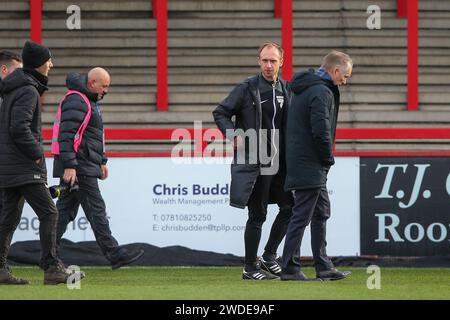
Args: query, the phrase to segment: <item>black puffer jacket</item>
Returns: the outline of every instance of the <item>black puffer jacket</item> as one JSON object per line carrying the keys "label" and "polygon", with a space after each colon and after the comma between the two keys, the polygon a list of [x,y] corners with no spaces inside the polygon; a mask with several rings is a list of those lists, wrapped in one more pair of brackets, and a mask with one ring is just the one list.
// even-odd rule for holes
{"label": "black puffer jacket", "polygon": [[[0,91],[3,100],[0,112],[0,187],[5,188],[12,187],[34,183],[46,183],[47,176],[42,145],[41,126],[41,108],[40,97],[47,88],[47,87],[30,74],[24,72],[23,69],[17,69],[2,81],[0,83]],[[35,163],[41,158],[40,164]]]}
{"label": "black puffer jacket", "polygon": [[317,188],[326,186],[328,169],[334,164],[334,158],[332,152],[332,147],[334,143],[340,99],[338,87],[331,81],[322,78],[315,74],[313,69],[296,75],[292,81],[291,88],[293,94],[289,110],[289,116],[287,128],[287,151],[286,155],[287,169],[287,174],[285,186],[286,190]]}
{"label": "black puffer jacket", "polygon": [[80,147],[76,154],[73,148],[74,137],[81,124],[85,118],[88,111],[88,108],[82,97],[76,94],[72,94],[66,98],[62,105],[60,130],[58,138],[60,146],[60,155],[54,157],[54,162],[53,177],[62,177],[66,168],[72,168],[76,169],[78,175],[96,177],[101,178],[101,165],[106,164],[107,159],[104,153],[103,130],[103,123],[99,110],[96,106],[97,100],[97,94],[89,91],[86,86],[87,82],[87,75],[76,73],[71,73],[67,76],[66,83],[68,89],[78,91],[86,95],[91,103],[92,112],[90,120],[84,133]]}

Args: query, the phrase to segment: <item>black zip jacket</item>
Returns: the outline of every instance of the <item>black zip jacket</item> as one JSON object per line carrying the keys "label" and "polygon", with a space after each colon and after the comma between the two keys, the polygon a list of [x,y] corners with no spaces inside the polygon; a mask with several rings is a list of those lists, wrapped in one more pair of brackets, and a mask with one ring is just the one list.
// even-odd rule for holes
{"label": "black zip jacket", "polygon": [[[2,97],[2,104],[0,110],[0,187],[5,188],[19,186],[34,183],[47,183],[47,174],[42,144],[41,125],[41,108],[40,97],[47,88],[45,84],[40,81],[30,73],[21,69],[17,69],[0,82],[0,93]],[[41,160],[38,165],[35,160]],[[41,76],[42,79],[48,79],[44,76]]]}
{"label": "black zip jacket", "polygon": [[[249,78],[235,87],[231,92],[216,108],[213,112],[214,119],[217,126],[226,137],[228,129],[232,131],[238,129],[246,130],[255,129],[258,133],[263,126],[263,119],[260,89],[261,81],[265,81],[260,74],[259,75]],[[252,191],[257,178],[261,172],[261,164],[257,161],[243,163],[237,163],[235,153],[235,160],[231,166],[230,205],[239,208],[245,208]],[[289,94],[286,81],[278,79],[283,97],[282,106],[280,144],[278,147],[280,166],[278,176],[284,181],[285,174],[284,141],[284,130],[287,120],[287,111],[289,103]],[[250,155],[246,154],[246,160],[253,157]],[[270,198],[268,203],[274,203]],[[235,115],[235,122],[231,119]],[[233,139],[229,134],[227,138]]]}

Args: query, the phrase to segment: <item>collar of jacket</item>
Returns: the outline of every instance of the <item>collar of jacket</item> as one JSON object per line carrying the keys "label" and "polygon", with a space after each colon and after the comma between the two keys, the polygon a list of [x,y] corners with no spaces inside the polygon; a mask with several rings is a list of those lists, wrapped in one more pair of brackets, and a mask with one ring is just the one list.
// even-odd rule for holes
{"label": "collar of jacket", "polygon": [[[248,78],[245,81],[249,87],[249,91],[251,95],[257,111],[256,114],[256,118],[257,128],[260,129],[262,128],[262,109],[259,89],[259,81],[268,81],[263,78],[261,73],[256,75]],[[289,95],[288,97],[286,85],[284,81],[278,77],[276,81],[277,83],[279,82],[281,86],[283,94],[285,98],[285,104],[289,99]]]}
{"label": "collar of jacket", "polygon": [[88,78],[87,74],[72,72],[67,75],[66,80],[66,85],[69,90],[75,90],[80,92],[86,95],[91,102],[97,103],[98,101],[98,94],[94,92],[91,92],[87,87]]}
{"label": "collar of jacket", "polygon": [[37,79],[30,74],[25,72],[22,68],[19,68],[3,79],[0,85],[0,91],[3,96],[9,93],[18,88],[29,85],[34,86],[41,96],[43,92],[48,89],[45,85],[41,84]]}
{"label": "collar of jacket", "polygon": [[332,82],[332,79],[328,72],[324,69],[322,68],[320,68],[315,71],[315,74],[322,78],[322,79],[327,80]]}
{"label": "collar of jacket", "polygon": [[40,95],[41,95],[46,91],[48,90],[47,83],[48,85],[48,77],[44,75],[33,69],[28,69],[24,68],[23,70],[25,74],[33,79],[36,83],[36,89],[38,90],[39,94]]}

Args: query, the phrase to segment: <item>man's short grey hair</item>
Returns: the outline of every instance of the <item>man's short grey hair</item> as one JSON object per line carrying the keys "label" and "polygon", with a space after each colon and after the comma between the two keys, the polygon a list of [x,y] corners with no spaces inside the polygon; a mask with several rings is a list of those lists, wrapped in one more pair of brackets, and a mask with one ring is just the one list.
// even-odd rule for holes
{"label": "man's short grey hair", "polygon": [[349,55],[345,53],[333,50],[324,57],[322,63],[321,68],[325,69],[327,71],[331,71],[336,67],[340,69],[340,70],[347,71],[349,65],[353,67],[353,62]]}

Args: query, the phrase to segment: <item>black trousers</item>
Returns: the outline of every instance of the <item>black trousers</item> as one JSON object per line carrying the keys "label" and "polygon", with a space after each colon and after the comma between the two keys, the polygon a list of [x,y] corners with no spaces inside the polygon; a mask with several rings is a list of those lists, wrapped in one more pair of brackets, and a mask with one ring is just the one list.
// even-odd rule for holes
{"label": "black trousers", "polygon": [[257,179],[248,202],[248,219],[246,225],[244,236],[245,248],[245,261],[246,269],[250,269],[254,267],[257,260],[257,253],[261,237],[262,226],[266,219],[269,200],[276,202],[279,207],[279,211],[273,223],[263,256],[264,260],[274,260],[277,255],[277,249],[286,233],[287,227],[292,214],[293,197],[290,193],[284,191],[283,186],[284,178],[280,175],[260,175]]}
{"label": "black trousers", "polygon": [[287,230],[283,255],[282,272],[286,274],[292,274],[297,273],[301,270],[300,259],[300,248],[305,228],[311,223],[311,245],[314,259],[314,263],[316,271],[321,271],[333,268],[333,264],[326,254],[326,223],[330,216],[330,204],[327,188],[318,188],[316,189],[296,190],[294,193],[294,201],[293,214]]}
{"label": "black trousers", "polygon": [[45,270],[51,266],[61,262],[57,257],[56,252],[56,225],[58,217],[58,212],[47,187],[42,183],[38,183],[3,189],[3,207],[0,216],[0,265],[7,265],[7,258],[13,235],[20,221],[24,203],[24,199],[28,202],[38,217],[39,221],[39,231],[41,247],[41,254],[40,267]]}
{"label": "black trousers", "polygon": [[79,188],[79,190],[62,196],[58,200],[56,205],[59,212],[59,217],[57,229],[57,252],[59,257],[60,251],[60,241],[66,230],[68,224],[76,218],[80,204],[81,205],[92,228],[98,245],[106,258],[111,262],[117,261],[123,250],[119,246],[117,240],[112,236],[107,217],[105,203],[99,189],[97,177],[77,176]]}

